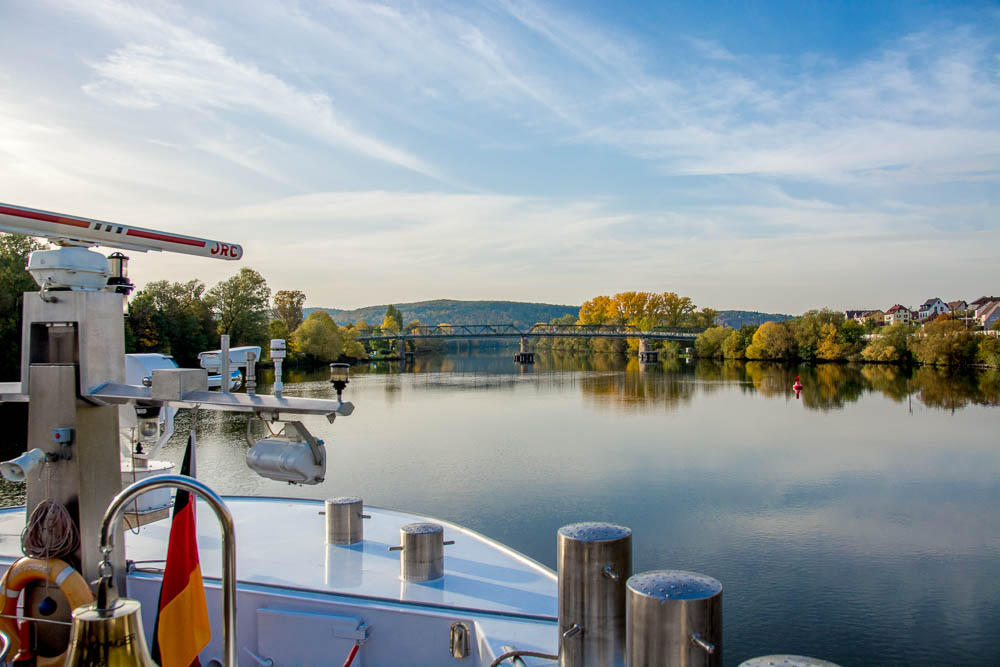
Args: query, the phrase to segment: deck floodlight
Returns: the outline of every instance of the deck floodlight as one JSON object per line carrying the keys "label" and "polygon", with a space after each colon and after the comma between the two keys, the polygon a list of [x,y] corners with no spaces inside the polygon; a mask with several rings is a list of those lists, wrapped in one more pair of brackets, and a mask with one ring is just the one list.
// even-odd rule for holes
{"label": "deck floodlight", "polygon": [[346,387],[349,382],[349,372],[350,366],[346,363],[330,363],[330,382],[337,392],[338,401],[342,401],[342,392]]}
{"label": "deck floodlight", "polygon": [[300,421],[285,421],[283,427],[278,433],[270,432],[268,437],[257,439],[251,435],[251,423],[259,420],[251,417],[247,423],[246,439],[250,447],[246,455],[247,466],[257,474],[268,479],[296,484],[315,485],[324,481],[326,468],[326,453],[323,441],[314,437]]}

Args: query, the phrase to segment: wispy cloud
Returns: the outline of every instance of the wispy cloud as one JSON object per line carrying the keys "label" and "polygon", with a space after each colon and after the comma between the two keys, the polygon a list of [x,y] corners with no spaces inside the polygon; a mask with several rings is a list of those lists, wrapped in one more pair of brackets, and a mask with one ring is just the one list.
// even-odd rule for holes
{"label": "wispy cloud", "polygon": [[190,111],[255,112],[282,121],[294,130],[315,136],[335,147],[344,147],[361,154],[438,179],[440,175],[420,158],[354,128],[340,116],[326,92],[302,90],[253,63],[235,58],[222,46],[144,9],[112,3],[86,3],[80,7],[88,10],[115,29],[127,31],[129,43],[91,65],[98,79],[82,87],[88,94],[107,103],[142,109],[167,105]]}

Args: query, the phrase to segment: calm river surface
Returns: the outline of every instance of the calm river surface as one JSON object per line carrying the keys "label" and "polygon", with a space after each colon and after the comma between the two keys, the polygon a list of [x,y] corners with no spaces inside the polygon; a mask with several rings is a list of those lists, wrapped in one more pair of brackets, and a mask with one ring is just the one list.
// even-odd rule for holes
{"label": "calm river surface", "polygon": [[[311,496],[361,495],[367,504],[403,509],[465,524],[554,568],[556,529],[565,524],[584,520],[613,521],[633,528],[634,572],[662,568],[691,569],[719,578],[725,587],[724,627],[726,664],[769,653],[801,653],[845,664],[1000,664],[1000,371],[975,372],[958,378],[928,368],[906,373],[887,366],[784,366],[729,362],[667,362],[645,371],[625,359],[540,356],[534,367],[518,368],[507,352],[423,358],[402,374],[395,364],[355,368],[344,397],[357,405],[355,414],[330,425],[320,418],[307,418],[307,426],[328,443],[328,480],[318,487],[294,487],[256,477],[244,465],[243,417],[199,412],[199,477],[224,494]],[[324,374],[293,374],[286,378],[286,395],[331,396]],[[179,461],[184,440],[176,435],[162,458]],[[798,373],[806,387],[798,400],[790,388]],[[177,418],[181,434],[195,421],[190,413]]]}

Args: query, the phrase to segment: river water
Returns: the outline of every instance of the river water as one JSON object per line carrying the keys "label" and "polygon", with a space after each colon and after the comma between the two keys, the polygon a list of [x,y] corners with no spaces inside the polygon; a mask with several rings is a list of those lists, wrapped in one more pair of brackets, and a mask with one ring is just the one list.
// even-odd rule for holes
{"label": "river water", "polygon": [[[750,362],[668,361],[646,369],[620,358],[538,355],[535,366],[518,367],[505,352],[422,357],[403,373],[396,364],[355,367],[344,398],[355,403],[356,413],[331,425],[320,417],[303,420],[327,444],[329,460],[327,482],[315,487],[295,487],[259,478],[245,467],[244,417],[203,411],[177,417],[181,434],[195,423],[200,436],[198,476],[224,494],[324,497],[359,494],[369,504],[421,513],[464,524],[554,568],[556,530],[564,524],[587,520],[615,522],[633,528],[633,572],[663,568],[695,570],[718,578],[724,585],[725,663],[771,653],[801,653],[845,664],[1000,664],[1000,371],[976,371],[957,376],[926,368],[909,373],[887,366],[828,365],[791,367]],[[323,372],[286,375],[286,395],[330,397]],[[184,444],[180,433],[167,445],[162,458],[178,461]],[[799,374],[805,387],[798,399],[790,388]]]}

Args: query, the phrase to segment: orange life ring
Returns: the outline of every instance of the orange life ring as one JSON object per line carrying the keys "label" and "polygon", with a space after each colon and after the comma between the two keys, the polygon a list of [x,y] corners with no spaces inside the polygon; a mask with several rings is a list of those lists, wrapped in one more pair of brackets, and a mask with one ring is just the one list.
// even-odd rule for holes
{"label": "orange life ring", "polygon": [[[13,563],[0,579],[0,586],[4,595],[3,614],[0,618],[0,629],[9,637],[10,647],[8,655],[13,656],[20,649],[19,621],[12,617],[17,615],[17,604],[22,589],[31,582],[46,581],[58,587],[66,598],[71,609],[93,602],[94,598],[88,585],[80,573],[64,561],[57,559],[44,560],[26,557],[22,557]],[[36,663],[39,667],[46,667],[64,664],[66,655],[65,650],[61,655],[51,657],[37,656]]]}

